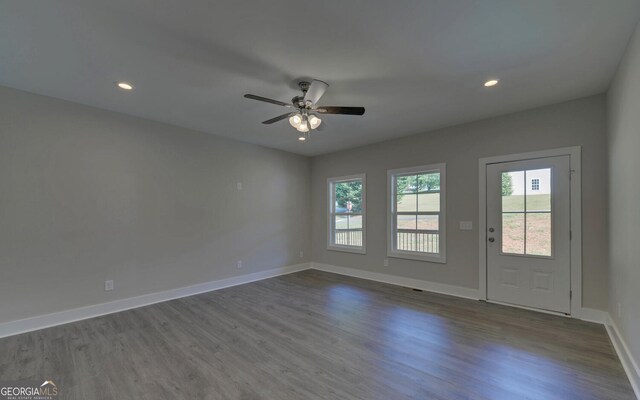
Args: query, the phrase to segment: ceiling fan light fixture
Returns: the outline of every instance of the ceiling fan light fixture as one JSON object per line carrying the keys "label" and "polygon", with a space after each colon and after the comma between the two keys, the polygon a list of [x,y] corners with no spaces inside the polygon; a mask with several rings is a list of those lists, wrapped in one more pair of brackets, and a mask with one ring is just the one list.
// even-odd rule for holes
{"label": "ceiling fan light fixture", "polygon": [[306,123],[302,123],[297,127],[296,128],[297,130],[302,133],[305,133],[309,131],[309,128]]}
{"label": "ceiling fan light fixture", "polygon": [[313,115],[309,117],[309,124],[311,125],[311,129],[315,129],[319,127],[322,121],[321,119],[314,115]]}
{"label": "ceiling fan light fixture", "polygon": [[291,126],[297,129],[300,125],[302,122],[302,115],[299,113],[297,113],[289,118],[289,122]]}
{"label": "ceiling fan light fixture", "polygon": [[264,124],[269,125],[283,120],[288,119],[290,125],[300,133],[297,140],[302,141],[310,140],[310,132],[320,127],[322,120],[318,114],[323,115],[329,115],[333,114],[340,115],[353,115],[362,116],[365,111],[365,107],[337,106],[318,106],[318,102],[329,86],[326,82],[315,79],[310,82],[306,81],[297,82],[303,94],[292,98],[290,103],[252,94],[244,94],[245,98],[284,107],[289,108],[289,112],[280,115],[262,122]]}

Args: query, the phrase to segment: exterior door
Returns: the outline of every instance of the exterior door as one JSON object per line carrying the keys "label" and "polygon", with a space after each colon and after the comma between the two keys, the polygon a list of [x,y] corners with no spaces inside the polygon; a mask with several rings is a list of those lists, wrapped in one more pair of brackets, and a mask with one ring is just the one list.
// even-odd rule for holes
{"label": "exterior door", "polygon": [[570,314],[570,288],[570,156],[560,156],[492,164],[487,165],[487,300]]}

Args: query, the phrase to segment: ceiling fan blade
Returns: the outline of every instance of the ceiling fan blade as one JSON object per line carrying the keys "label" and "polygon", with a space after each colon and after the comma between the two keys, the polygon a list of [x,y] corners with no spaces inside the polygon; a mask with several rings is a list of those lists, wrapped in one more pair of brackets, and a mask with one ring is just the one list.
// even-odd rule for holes
{"label": "ceiling fan blade", "polygon": [[296,114],[293,112],[291,113],[287,113],[262,122],[264,124],[272,124],[274,123],[290,117]]}
{"label": "ceiling fan blade", "polygon": [[308,90],[305,95],[304,100],[306,102],[310,102],[315,105],[320,99],[322,97],[329,86],[328,84],[322,81],[313,79],[311,83]]}
{"label": "ceiling fan blade", "polygon": [[286,103],[276,100],[264,97],[251,94],[245,94],[244,97],[246,98],[255,100],[269,103],[286,107],[294,107],[290,104]]}
{"label": "ceiling fan blade", "polygon": [[323,114],[332,114],[355,115],[362,115],[366,112],[364,107],[352,107],[330,106],[320,106],[313,111]]}

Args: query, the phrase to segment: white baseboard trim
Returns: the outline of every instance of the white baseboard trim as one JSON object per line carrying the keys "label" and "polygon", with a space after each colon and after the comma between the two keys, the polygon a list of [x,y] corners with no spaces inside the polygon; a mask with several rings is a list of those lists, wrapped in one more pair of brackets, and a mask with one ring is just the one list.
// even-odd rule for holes
{"label": "white baseboard trim", "polygon": [[607,322],[605,325],[614,348],[620,360],[634,390],[636,398],[640,399],[640,369],[637,362],[635,360],[617,326],[607,313]]}
{"label": "white baseboard trim", "polygon": [[47,314],[0,324],[0,338],[91,318],[166,301],[217,290],[309,269],[311,263],[306,263],[282,267],[254,273],[237,276],[220,280],[207,282],[190,286],[167,290],[124,299]]}
{"label": "white baseboard trim", "polygon": [[311,262],[311,269],[359,278],[385,283],[412,288],[469,299],[478,300],[478,290],[476,289],[462,287],[422,280],[374,272],[352,268],[336,266],[333,265]]}
{"label": "white baseboard trim", "polygon": [[574,315],[575,318],[585,321],[589,322],[598,323],[603,325],[607,325],[609,318],[609,314],[605,311],[594,309],[586,308],[582,308],[578,315]]}

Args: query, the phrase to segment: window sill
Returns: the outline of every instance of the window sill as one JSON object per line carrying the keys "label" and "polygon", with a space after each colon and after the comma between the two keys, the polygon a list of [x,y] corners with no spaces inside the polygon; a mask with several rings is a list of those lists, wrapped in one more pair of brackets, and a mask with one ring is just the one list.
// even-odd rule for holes
{"label": "window sill", "polygon": [[387,257],[392,258],[408,259],[410,260],[428,262],[435,263],[446,264],[446,256],[440,255],[426,255],[418,253],[406,252],[390,251],[387,253]]}
{"label": "window sill", "polygon": [[327,250],[332,251],[337,251],[350,253],[361,254],[366,254],[366,248],[362,247],[344,246],[329,245],[328,247],[327,245]]}

